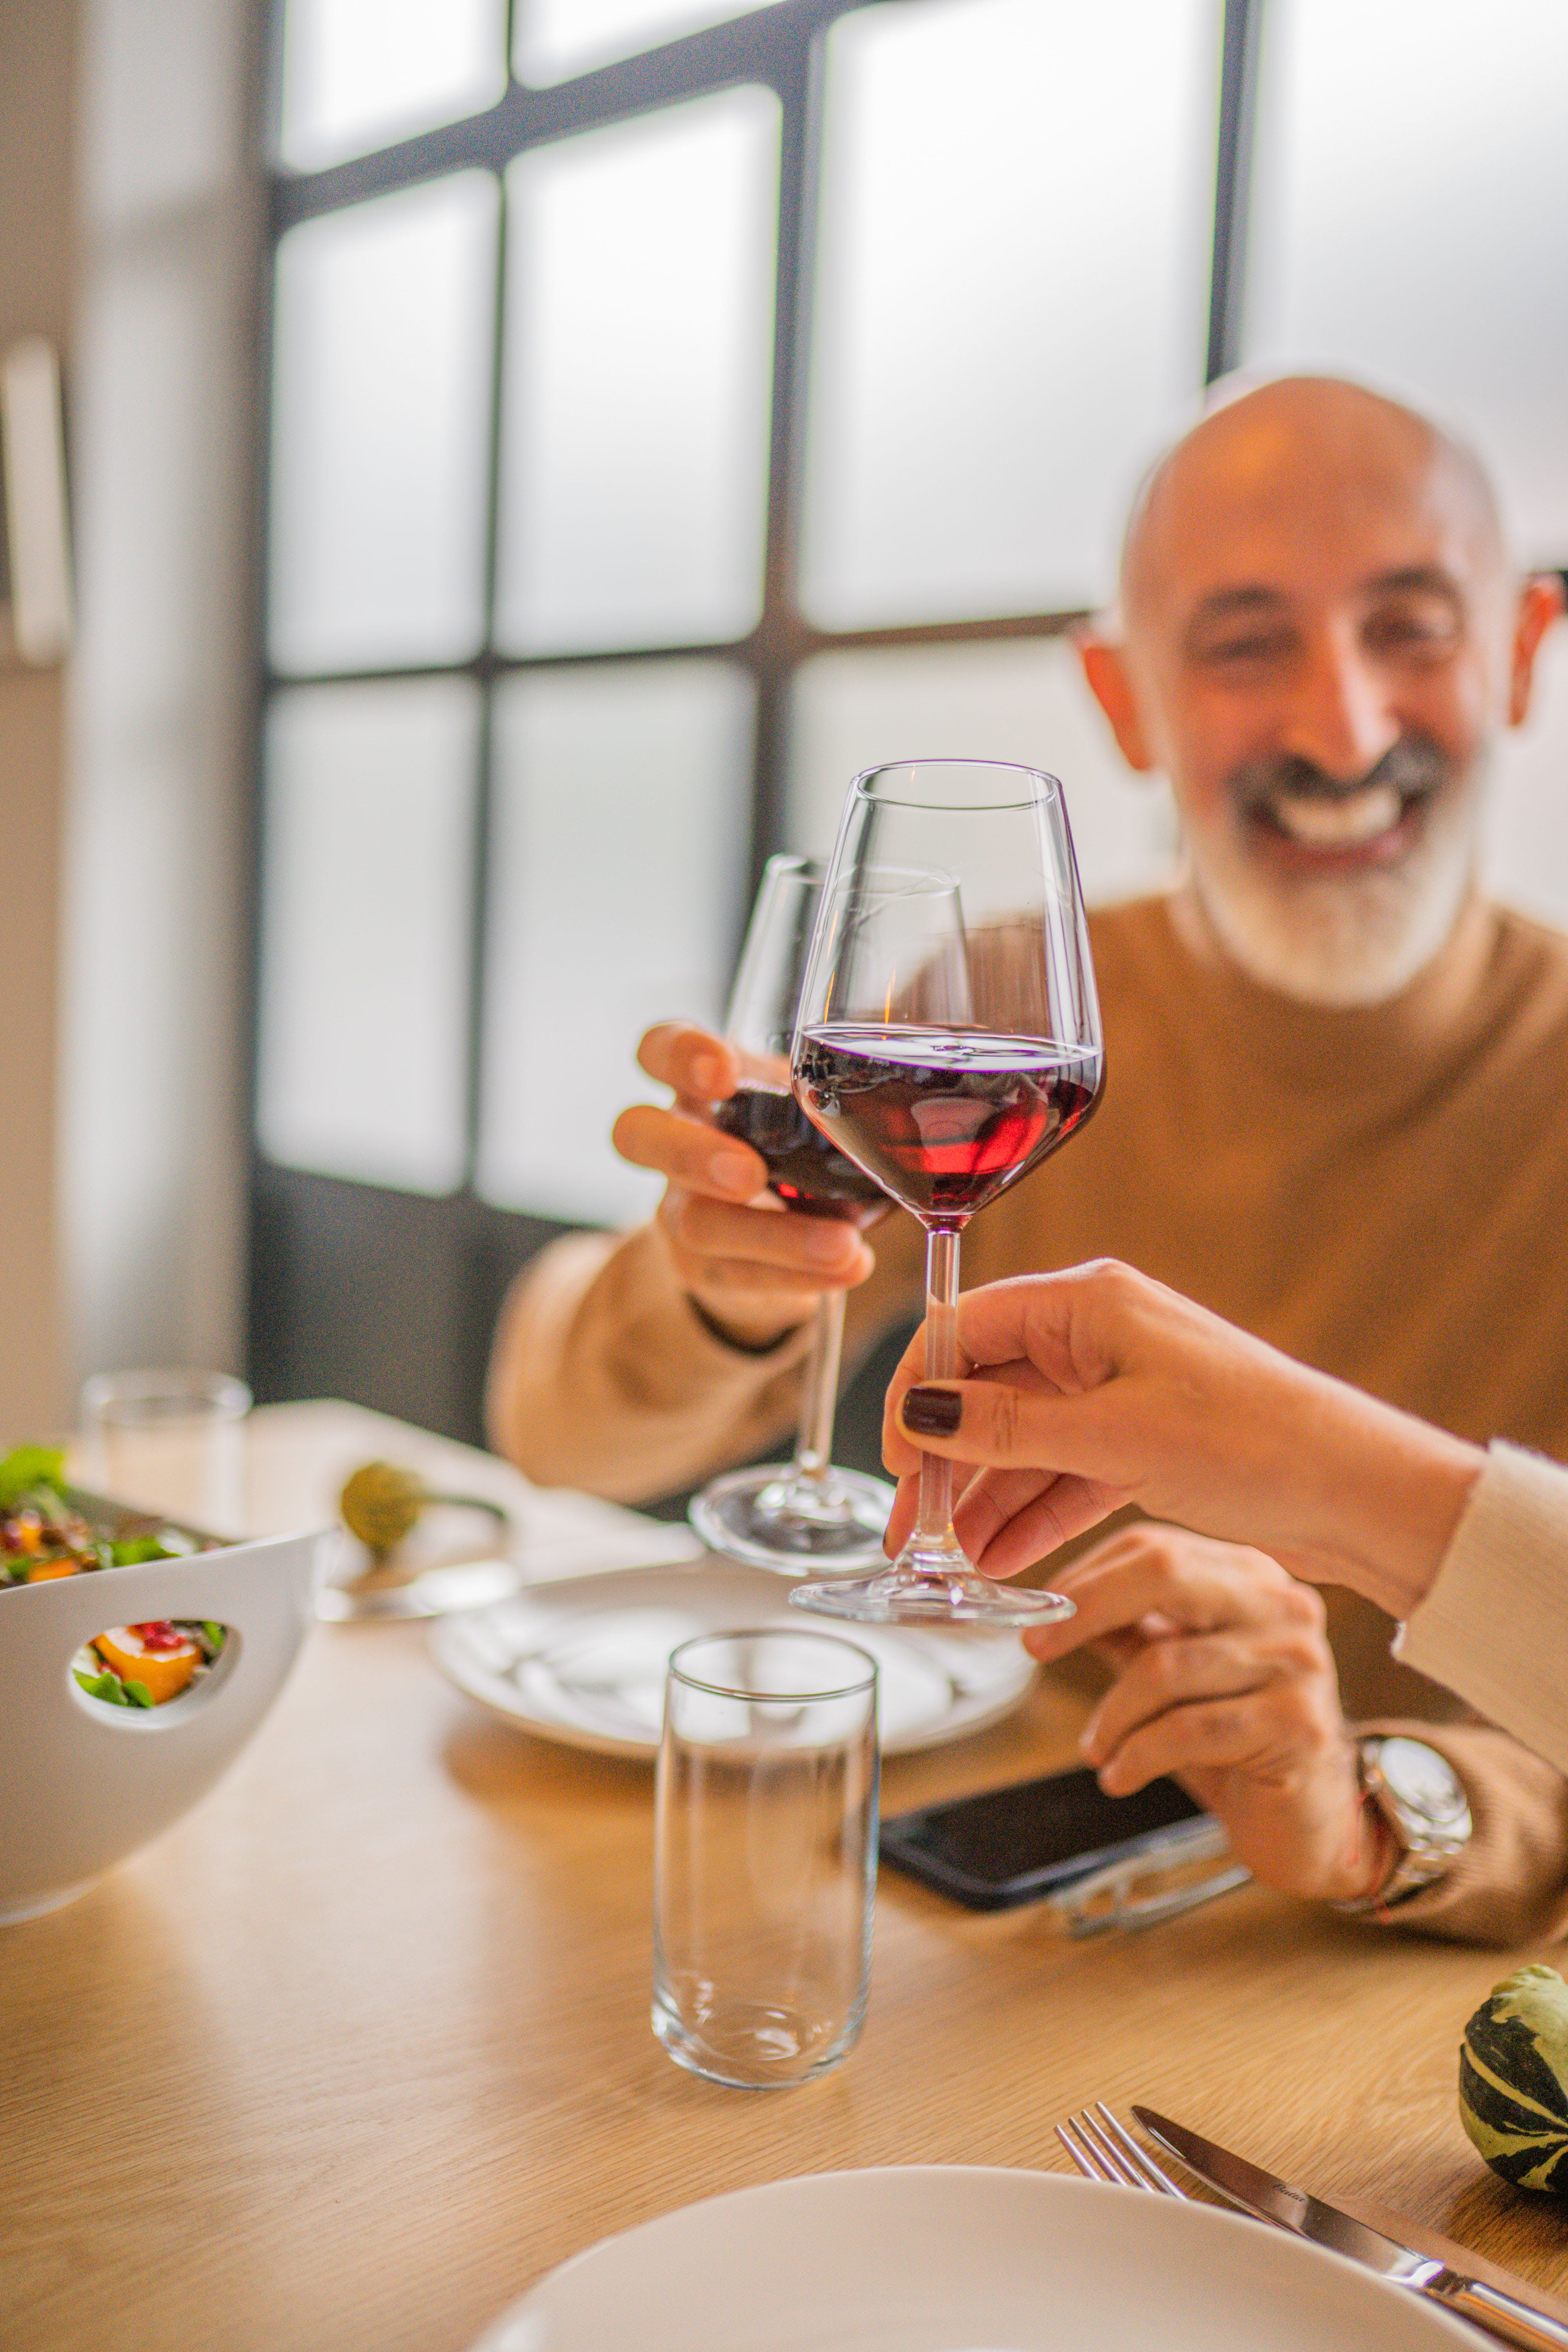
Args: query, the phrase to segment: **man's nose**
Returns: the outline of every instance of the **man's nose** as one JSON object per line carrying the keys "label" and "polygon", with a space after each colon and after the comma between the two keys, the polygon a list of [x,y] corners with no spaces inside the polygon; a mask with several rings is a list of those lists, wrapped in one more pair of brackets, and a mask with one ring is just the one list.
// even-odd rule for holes
{"label": "man's nose", "polygon": [[1401,736],[1401,725],[1389,699],[1386,682],[1356,646],[1329,636],[1312,646],[1295,683],[1282,748],[1313,764],[1336,782],[1350,782],[1365,774]]}

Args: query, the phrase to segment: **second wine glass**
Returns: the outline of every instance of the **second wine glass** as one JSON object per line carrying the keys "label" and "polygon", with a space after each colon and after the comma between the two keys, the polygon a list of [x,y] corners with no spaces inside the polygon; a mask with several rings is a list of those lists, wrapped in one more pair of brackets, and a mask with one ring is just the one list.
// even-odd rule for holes
{"label": "second wine glass", "polygon": [[[804,1115],[791,1091],[790,1047],[805,963],[826,872],[820,863],[784,854],[768,861],[746,938],[727,1014],[725,1035],[742,1061],[741,1083],[732,1096],[712,1107],[717,1125],[753,1149],[767,1165],[770,1189],[794,1213],[845,1219],[864,1231],[888,1213],[893,1204],[879,1184],[839,1151]],[[826,1291],[817,1298],[793,1462],[742,1469],[715,1478],[693,1498],[688,1514],[697,1533],[713,1550],[795,1575],[815,1569],[848,1572],[878,1563],[894,1490],[883,1480],[835,1467],[830,1459],[847,1302],[843,1291]]]}

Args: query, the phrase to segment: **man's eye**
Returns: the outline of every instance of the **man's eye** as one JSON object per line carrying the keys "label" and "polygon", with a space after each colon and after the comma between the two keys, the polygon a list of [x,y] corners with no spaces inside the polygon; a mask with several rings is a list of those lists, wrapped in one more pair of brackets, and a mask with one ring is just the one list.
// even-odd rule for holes
{"label": "man's eye", "polygon": [[1372,614],[1363,628],[1363,644],[1373,653],[1412,656],[1418,658],[1442,659],[1457,646],[1460,633],[1456,616],[1445,609],[1427,610],[1397,609]]}
{"label": "man's eye", "polygon": [[1258,632],[1218,640],[1201,649],[1200,659],[1214,667],[1237,667],[1279,659],[1289,651],[1288,640],[1277,634]]}

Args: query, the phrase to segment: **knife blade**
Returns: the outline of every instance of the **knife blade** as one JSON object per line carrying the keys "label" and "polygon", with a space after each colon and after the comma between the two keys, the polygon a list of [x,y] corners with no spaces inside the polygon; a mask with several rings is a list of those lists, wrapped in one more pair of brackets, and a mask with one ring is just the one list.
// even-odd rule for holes
{"label": "knife blade", "polygon": [[1558,2352],[1568,2346],[1568,2330],[1520,2299],[1408,2246],[1148,2108],[1134,2104],[1132,2113],[1142,2128],[1200,2179],[1245,2211],[1324,2246],[1427,2298],[1526,2352]]}

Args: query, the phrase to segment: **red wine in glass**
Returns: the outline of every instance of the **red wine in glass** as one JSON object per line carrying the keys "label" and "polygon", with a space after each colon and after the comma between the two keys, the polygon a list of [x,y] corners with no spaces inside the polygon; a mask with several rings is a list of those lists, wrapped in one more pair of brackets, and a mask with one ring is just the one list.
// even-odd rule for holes
{"label": "red wine in glass", "polygon": [[[828,1139],[908,1208],[927,1231],[926,1381],[957,1378],[960,1238],[967,1222],[1084,1125],[1103,1080],[1102,1040],[1087,929],[1061,785],[1045,772],[1005,763],[950,759],[896,762],[858,775],[847,798],[801,988],[790,1056],[796,1099]],[[926,1453],[914,1525],[896,1561],[866,1576],[812,1580],[795,1588],[791,1606],[859,1622],[1026,1626],[1069,1616],[1070,1600],[977,1576],[953,1528],[954,1462]]]}
{"label": "red wine in glass", "polygon": [[885,1189],[928,1223],[962,1223],[1046,1157],[1080,1125],[1098,1099],[1101,1056],[1095,1051],[1066,1052],[1045,1042],[966,1029],[836,1024],[809,1026],[801,1034],[795,1069],[801,1099],[823,1131]]}
{"label": "red wine in glass", "polygon": [[810,1216],[844,1218],[864,1232],[889,1213],[893,1204],[883,1189],[834,1145],[807,1117],[792,1094],[757,1086],[744,1086],[712,1109],[716,1126],[755,1150],[767,1167],[770,1189],[792,1209]]}

